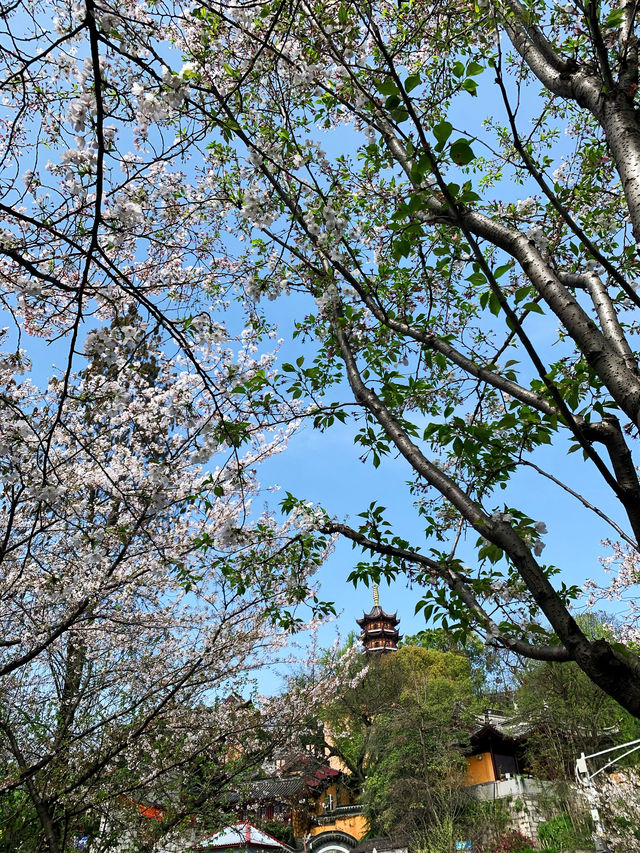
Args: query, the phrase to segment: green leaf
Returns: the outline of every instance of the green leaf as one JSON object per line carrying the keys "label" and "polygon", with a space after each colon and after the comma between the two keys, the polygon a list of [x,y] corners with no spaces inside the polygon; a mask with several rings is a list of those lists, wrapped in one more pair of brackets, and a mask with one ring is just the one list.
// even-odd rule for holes
{"label": "green leaf", "polygon": [[468,140],[461,138],[452,143],[450,147],[450,154],[453,161],[459,166],[464,166],[471,162],[475,157]]}
{"label": "green leaf", "polygon": [[497,294],[493,291],[491,291],[488,302],[489,308],[492,314],[496,316],[499,314],[501,309],[500,300]]}
{"label": "green leaf", "polygon": [[509,270],[513,267],[513,262],[509,262],[496,268],[493,273],[494,277],[497,279],[503,275]]}
{"label": "green leaf", "polygon": [[411,247],[411,243],[406,240],[398,240],[394,242],[392,250],[392,255],[395,260],[399,260],[404,257],[408,257],[410,253]]}
{"label": "green leaf", "polygon": [[473,76],[480,74],[484,71],[484,67],[475,61],[470,61],[467,67],[466,71],[468,75]]}
{"label": "green leaf", "polygon": [[606,18],[604,22],[604,27],[607,28],[619,29],[623,23],[624,15],[624,10],[620,8],[615,8],[610,11]]}
{"label": "green leaf", "polygon": [[473,96],[477,96],[477,85],[476,81],[470,78],[467,78],[462,85],[462,88]]}
{"label": "green leaf", "polygon": [[534,301],[527,303],[523,306],[524,309],[534,313],[536,313],[544,315],[544,311],[540,304]]}
{"label": "green leaf", "polygon": [[479,550],[479,558],[486,558],[493,564],[495,564],[501,560],[503,556],[503,551],[497,546],[491,543],[488,543]]}
{"label": "green leaf", "polygon": [[481,271],[476,271],[466,277],[469,282],[476,286],[480,286],[485,285],[487,280],[485,275]]}
{"label": "green leaf", "polygon": [[388,96],[394,95],[399,95],[395,82],[390,78],[385,78],[387,79],[376,81],[375,83],[376,89],[382,94]]}
{"label": "green leaf", "polygon": [[433,133],[439,144],[439,149],[441,151],[453,130],[453,126],[447,121],[442,121],[433,127]]}
{"label": "green leaf", "polygon": [[405,91],[408,92],[412,91],[415,88],[421,83],[421,79],[419,74],[415,74],[407,77],[404,84]]}
{"label": "green leaf", "polygon": [[463,204],[467,205],[476,201],[481,200],[481,196],[469,189],[465,189],[459,197],[459,201]]}
{"label": "green leaf", "polygon": [[432,163],[431,158],[427,155],[423,155],[416,161],[414,161],[411,174],[412,179],[418,183],[420,183],[426,174],[429,174],[432,170]]}
{"label": "green leaf", "polygon": [[424,195],[420,193],[414,193],[410,198],[407,206],[409,213],[414,213],[419,210],[424,206]]}
{"label": "green leaf", "polygon": [[407,120],[409,116],[408,112],[404,108],[400,108],[391,110],[389,114],[392,119],[397,123],[401,123]]}
{"label": "green leaf", "polygon": [[456,78],[460,78],[464,75],[465,71],[465,67],[463,63],[459,60],[453,63],[452,72]]}

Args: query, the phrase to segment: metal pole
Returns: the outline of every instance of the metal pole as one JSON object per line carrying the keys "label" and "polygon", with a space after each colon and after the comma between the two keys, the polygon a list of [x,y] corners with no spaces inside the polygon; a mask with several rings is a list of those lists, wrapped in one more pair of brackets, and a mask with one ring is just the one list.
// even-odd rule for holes
{"label": "metal pole", "polygon": [[[593,778],[599,771],[593,774],[589,773],[587,763],[587,759],[604,753],[587,756],[582,752],[579,759],[576,761],[575,770],[576,779],[585,789],[587,799],[591,806],[591,816],[594,821],[594,825],[595,830],[593,835],[594,845],[596,853],[613,853],[607,842],[604,829],[597,806],[597,792],[593,782]],[[625,744],[618,748],[623,748],[629,744]]]}

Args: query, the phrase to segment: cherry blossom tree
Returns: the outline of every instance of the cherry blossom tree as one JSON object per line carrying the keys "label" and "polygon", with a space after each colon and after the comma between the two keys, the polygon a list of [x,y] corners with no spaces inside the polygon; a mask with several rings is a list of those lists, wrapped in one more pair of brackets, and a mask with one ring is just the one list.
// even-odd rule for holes
{"label": "cherry blossom tree", "polygon": [[[112,834],[133,818],[122,805],[129,803],[139,824],[165,831],[223,792],[239,774],[259,764],[291,730],[296,706],[221,700],[245,694],[251,671],[278,656],[300,616],[295,609],[308,597],[310,576],[324,556],[325,538],[311,530],[318,522],[311,508],[279,527],[268,513],[252,516],[249,503],[258,490],[253,465],[282,442],[280,433],[254,435],[241,452],[224,442],[224,423],[243,424],[234,395],[216,399],[205,393],[200,370],[214,383],[232,368],[236,382],[245,380],[257,370],[248,335],[232,362],[227,343],[214,345],[209,334],[192,334],[192,353],[198,353],[198,373],[167,354],[161,336],[132,310],[107,325],[91,330],[85,337],[86,368],[67,376],[61,414],[62,379],[53,375],[44,391],[17,375],[24,366],[11,357],[3,358],[4,406],[2,413],[2,645],[0,705],[4,803],[20,791],[37,819],[37,835],[51,851],[69,850],[76,835],[108,825]],[[164,822],[141,821],[135,805],[149,800],[161,804]],[[202,781],[189,797],[194,777]]]}
{"label": "cherry blossom tree", "polygon": [[[3,84],[0,268],[0,296],[5,324],[1,357],[0,500],[0,737],[2,842],[54,853],[73,849],[77,835],[90,834],[97,851],[126,838],[149,850],[159,834],[184,825],[290,735],[295,717],[321,697],[248,702],[253,670],[280,657],[292,631],[327,611],[314,597],[312,575],[325,556],[329,538],[317,530],[321,515],[304,505],[281,525],[263,505],[256,469],[260,461],[283,448],[302,411],[301,404],[271,388],[276,334],[257,314],[230,306],[240,265],[222,254],[222,242],[205,213],[214,199],[187,176],[186,152],[198,125],[181,128],[186,82],[169,74],[167,98],[131,94],[136,50],[148,38],[171,53],[170,33],[132,6],[131,56],[123,57],[108,46],[111,23],[93,6],[17,5],[3,10],[1,75]],[[163,820],[142,820],[138,807],[152,800]],[[46,367],[45,342],[63,359],[61,369]]]}

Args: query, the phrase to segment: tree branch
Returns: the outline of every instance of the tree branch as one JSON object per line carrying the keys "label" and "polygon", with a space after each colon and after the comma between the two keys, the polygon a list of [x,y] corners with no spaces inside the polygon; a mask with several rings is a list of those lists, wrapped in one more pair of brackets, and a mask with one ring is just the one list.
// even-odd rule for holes
{"label": "tree branch", "polygon": [[417,552],[370,539],[363,534],[344,524],[336,522],[326,522],[321,530],[327,533],[338,533],[351,540],[362,548],[381,555],[394,557],[410,564],[419,565],[422,570],[444,581],[452,592],[466,605],[474,616],[477,625],[493,643],[527,658],[544,661],[566,662],[571,659],[567,650],[563,645],[550,646],[533,644],[510,635],[503,631],[482,606],[468,586],[464,576],[449,566],[437,562]]}

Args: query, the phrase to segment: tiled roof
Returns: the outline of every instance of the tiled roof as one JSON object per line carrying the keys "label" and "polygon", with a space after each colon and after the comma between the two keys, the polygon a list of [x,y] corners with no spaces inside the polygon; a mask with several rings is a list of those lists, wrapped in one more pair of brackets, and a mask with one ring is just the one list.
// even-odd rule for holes
{"label": "tiled roof", "polygon": [[471,740],[478,739],[484,734],[492,731],[506,738],[517,740],[532,732],[535,727],[531,721],[520,716],[515,713],[508,715],[504,712],[492,709],[486,709],[484,713],[477,718],[478,728],[471,736]]}
{"label": "tiled roof", "polygon": [[320,766],[313,772],[305,777],[304,781],[311,787],[316,787],[320,785],[328,779],[336,777],[340,775],[340,771],[329,766]]}
{"label": "tiled roof", "polygon": [[241,822],[229,826],[190,846],[190,849],[200,849],[243,848],[249,846],[272,850],[287,850],[286,846],[272,836],[247,822]]}
{"label": "tiled roof", "polygon": [[301,772],[284,776],[253,780],[246,788],[231,792],[227,796],[227,803],[231,803],[271,800],[285,800],[296,796],[306,789],[312,789],[321,788],[329,780],[339,776],[341,772],[331,767],[330,766],[311,766]]}
{"label": "tiled roof", "polygon": [[250,797],[256,799],[286,797],[292,796],[300,792],[305,786],[305,781],[300,775],[280,778],[269,778],[255,781],[250,784]]}
{"label": "tiled roof", "polygon": [[[487,732],[493,731],[506,738],[517,740],[533,733],[540,725],[539,720],[527,717],[516,709],[508,713],[503,711],[488,708],[480,715],[476,719],[478,727],[472,734],[472,740]],[[619,727],[614,726],[601,729],[601,734],[613,736],[619,732]],[[559,733],[563,731],[560,727],[556,729]]]}

